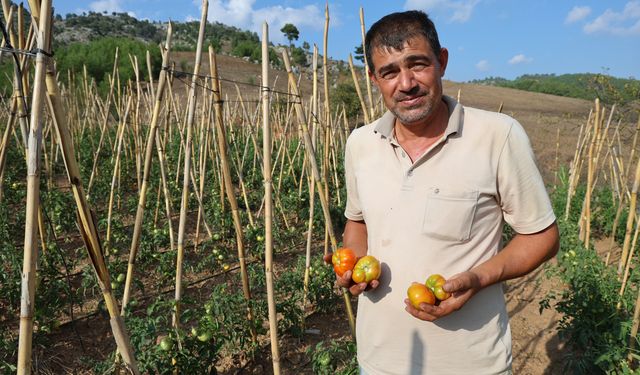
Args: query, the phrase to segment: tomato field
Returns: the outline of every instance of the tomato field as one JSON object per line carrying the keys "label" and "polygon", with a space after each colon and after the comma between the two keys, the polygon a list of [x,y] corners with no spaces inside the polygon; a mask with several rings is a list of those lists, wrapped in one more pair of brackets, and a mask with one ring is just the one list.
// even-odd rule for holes
{"label": "tomato field", "polygon": [[[57,72],[46,43],[51,35],[21,41],[22,46],[33,43],[36,53],[15,58],[23,68],[15,70],[13,95],[3,96],[0,105],[0,350],[0,373],[148,373],[152,374],[279,373],[358,374],[352,331],[355,300],[336,287],[334,270],[321,257],[339,248],[345,201],[343,150],[350,130],[383,113],[382,105],[361,80],[363,72],[350,67],[362,113],[350,118],[344,107],[330,105],[330,75],[316,49],[310,83],[294,73],[285,50],[282,54],[286,72],[263,64],[259,83],[228,78],[213,49],[205,50],[200,36],[192,71],[178,70],[171,49],[171,30],[168,26],[161,72],[154,78],[149,56],[123,56],[113,50],[113,69],[102,86],[86,71]],[[545,269],[546,278],[556,280],[559,287],[540,300],[539,310],[555,310],[560,316],[556,329],[563,346],[562,371],[577,373],[634,373],[639,357],[637,339],[640,294],[636,247],[638,233],[637,204],[640,164],[637,152],[637,109],[620,108],[596,100],[591,114],[582,112],[580,132],[567,132],[571,145],[557,143],[554,182],[549,188],[561,230],[561,251]],[[417,301],[447,299],[441,275],[434,275],[414,294]],[[358,281],[378,278],[381,264],[369,260],[356,267]],[[123,82],[118,78],[121,64],[132,65],[136,78]],[[354,254],[336,255],[344,265],[335,272],[354,268]],[[47,16],[50,2],[28,2]],[[35,16],[41,30],[49,30],[47,17]],[[561,148],[571,154],[566,165],[557,158]],[[268,31],[265,25],[263,56],[269,56]],[[611,244],[604,251],[593,246],[597,238]]]}

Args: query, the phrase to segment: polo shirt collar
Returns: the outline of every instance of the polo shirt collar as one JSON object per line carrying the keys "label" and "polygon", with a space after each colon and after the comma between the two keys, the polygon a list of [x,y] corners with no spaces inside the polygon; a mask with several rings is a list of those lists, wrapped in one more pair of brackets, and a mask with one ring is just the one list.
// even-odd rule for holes
{"label": "polo shirt collar", "polygon": [[[443,94],[442,98],[447,105],[449,114],[448,124],[444,134],[445,139],[452,134],[461,133],[464,115],[463,106],[454,99]],[[395,117],[391,111],[387,110],[377,123],[374,129],[375,132],[380,134],[394,143],[395,141],[393,130],[395,122]]]}

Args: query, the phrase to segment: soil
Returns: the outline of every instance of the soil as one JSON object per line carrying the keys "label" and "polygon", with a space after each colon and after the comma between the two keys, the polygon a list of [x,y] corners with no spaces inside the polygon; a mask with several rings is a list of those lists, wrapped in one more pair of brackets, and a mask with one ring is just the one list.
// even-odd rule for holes
{"label": "soil", "polygon": [[[509,89],[445,81],[445,93],[453,97],[459,96],[462,104],[495,111],[502,105],[502,112],[510,115],[520,121],[528,133],[546,184],[551,188],[557,183],[557,172],[559,166],[567,166],[572,159],[580,126],[586,122],[592,103],[584,100],[532,93]],[[556,331],[559,316],[552,308],[540,312],[539,303],[549,291],[558,287],[558,281],[546,277],[543,266],[527,276],[504,283],[505,296],[511,321],[513,348],[513,374],[561,374],[563,351],[564,346]],[[33,348],[41,361],[48,361],[51,365],[42,368],[57,368],[53,373],[84,373],[81,357],[91,357],[97,360],[102,359],[115,348],[106,317],[95,315],[80,320],[74,325],[64,325],[57,334],[56,345],[48,348]],[[280,338],[280,354],[282,370],[284,374],[311,374],[310,359],[305,353],[306,349],[322,340],[335,339],[348,339],[349,333],[347,322],[340,314],[329,315],[313,314],[307,318],[308,333],[301,339],[282,332]],[[242,79],[249,84],[259,84],[260,66],[226,56],[219,56],[218,61],[221,77],[232,79]],[[222,364],[219,368],[221,374],[272,374],[269,346],[265,344],[263,355],[254,362]],[[271,81],[279,80],[277,89],[286,91],[286,75],[281,71],[273,71]],[[193,61],[192,54],[178,53],[175,58],[178,71],[182,61]],[[249,88],[240,92],[250,92],[257,98],[259,88]],[[621,131],[621,139],[628,139],[629,130],[624,127]],[[209,72],[208,63],[203,60],[202,72]],[[233,85],[227,84],[227,92],[237,92]],[[303,91],[309,90],[308,82],[303,84]],[[191,69],[183,63],[183,70]],[[82,336],[83,347],[79,342]]]}

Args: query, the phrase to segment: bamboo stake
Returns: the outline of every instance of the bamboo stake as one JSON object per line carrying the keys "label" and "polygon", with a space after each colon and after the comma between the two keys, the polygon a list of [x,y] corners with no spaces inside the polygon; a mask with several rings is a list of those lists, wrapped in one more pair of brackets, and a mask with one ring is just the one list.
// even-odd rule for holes
{"label": "bamboo stake", "polygon": [[371,119],[362,95],[359,82],[354,68],[351,54],[350,53],[348,61],[352,76],[352,77],[358,98],[362,109],[365,121],[367,124],[371,122]]}
{"label": "bamboo stake", "polygon": [[[251,295],[248,276],[246,268],[246,264],[242,225],[240,221],[240,217],[237,202],[235,195],[235,188],[232,181],[230,167],[228,159],[228,150],[223,120],[221,94],[221,90],[217,68],[216,57],[212,47],[209,46],[210,67],[211,71],[213,92],[215,108],[215,124],[218,148],[226,195],[230,205],[236,236],[237,253],[240,266],[244,297],[249,302],[251,299]],[[247,303],[247,316],[249,321],[253,322],[253,314],[251,306]],[[257,340],[257,334],[251,324],[251,335],[254,342]]]}
{"label": "bamboo stake", "polygon": [[112,211],[115,192],[115,189],[120,168],[120,158],[125,129],[128,116],[131,105],[132,97],[130,96],[128,100],[124,115],[121,119],[120,126],[118,130],[117,141],[117,149],[115,153],[115,158],[114,169],[112,177],[108,206],[107,225],[105,244],[105,255],[108,256],[111,246],[110,242],[111,234],[111,227]]}
{"label": "bamboo stake", "polygon": [[[371,82],[369,78],[370,70],[369,70],[366,46],[365,43],[365,30],[364,11],[363,7],[360,7],[360,20],[362,41],[362,45],[364,61],[365,77],[368,99],[368,104],[370,112],[370,119],[375,117],[375,109],[373,104],[373,100]],[[367,124],[370,122],[365,120]]]}
{"label": "bamboo stake", "polygon": [[175,248],[175,242],[173,226],[172,219],[172,213],[171,196],[167,181],[166,170],[165,166],[167,162],[162,139],[160,137],[156,137],[156,151],[157,149],[159,163],[161,175],[161,181],[165,204],[165,210],[169,232],[170,245],[170,249],[172,252]]}
{"label": "bamboo stake", "polygon": [[599,130],[600,114],[600,103],[598,98],[595,99],[595,118],[593,128],[593,133],[591,143],[589,147],[588,157],[587,181],[585,199],[585,212],[582,220],[584,223],[584,236],[583,241],[586,248],[589,248],[591,229],[591,196],[594,179],[596,158],[594,154],[594,149],[600,136]]}
{"label": "bamboo stake", "polygon": [[[313,170],[311,170],[311,180],[309,184],[309,213],[307,229],[307,236],[305,256],[305,270],[303,284],[303,297],[302,308],[303,312],[302,317],[302,327],[304,332],[305,320],[305,316],[306,304],[310,278],[311,252],[313,233],[313,222],[315,206],[315,176],[313,176]],[[318,124],[318,93],[317,76],[318,50],[316,45],[314,43],[313,58],[313,73],[312,108],[312,134],[311,138],[313,146],[315,150]]]}
{"label": "bamboo stake", "polygon": [[191,152],[194,117],[197,98],[196,93],[196,85],[200,69],[202,49],[205,27],[207,22],[208,4],[208,0],[202,0],[202,10],[196,52],[196,56],[189,95],[186,128],[186,139],[184,147],[184,158],[183,181],[181,205],[178,234],[176,269],[175,296],[175,308],[172,320],[173,327],[177,329],[180,325],[182,290],[182,280],[184,252],[184,242],[186,226],[186,217],[188,209],[189,190],[189,186],[191,167]]}
{"label": "bamboo stake", "polygon": [[[318,169],[317,163],[314,150],[301,103],[296,102],[295,107],[298,117],[299,122],[302,127],[305,146],[309,160],[310,165],[313,170],[313,174],[316,178],[315,182],[323,211],[325,221],[325,225],[332,247],[332,251],[337,250],[337,241],[333,229],[329,208],[329,203],[326,196],[322,193],[326,191],[325,185],[323,178]],[[282,54],[289,80],[291,90],[294,97],[299,97],[299,93],[286,50],[283,50]],[[348,291],[343,290],[343,294],[350,327],[353,338],[355,341],[355,322]]]}
{"label": "bamboo stake", "polygon": [[[90,194],[91,189],[95,177],[98,172],[97,169],[97,165],[100,152],[102,145],[103,145],[105,133],[107,133],[107,125],[114,87],[115,79],[111,81],[111,82],[108,96],[106,106],[104,110],[104,114],[101,129],[102,129],[97,151],[94,153],[94,157],[93,164],[89,180],[87,187],[87,194]],[[119,50],[116,46],[113,68],[112,77],[114,76],[117,68],[119,56]]]}
{"label": "bamboo stake", "polygon": [[[80,231],[97,278],[98,284],[103,294],[104,299],[110,318],[110,324],[118,350],[122,357],[125,365],[133,374],[140,374],[137,365],[124,322],[120,316],[117,302],[111,290],[109,273],[103,255],[102,245],[99,239],[96,220],[88,205],[85,193],[81,183],[80,171],[77,161],[73,142],[67,125],[66,112],[62,110],[60,94],[56,79],[55,68],[53,64],[49,64],[46,74],[47,94],[47,101],[51,111],[62,151],[63,158],[74,197],[78,209],[77,213]],[[33,15],[34,4],[30,3]]]}
{"label": "bamboo stake", "polygon": [[35,70],[33,99],[28,139],[27,166],[27,200],[25,214],[25,228],[23,265],[21,289],[21,299],[17,374],[31,374],[32,352],[33,320],[35,311],[36,269],[38,254],[37,240],[38,236],[38,218],[40,194],[40,158],[42,135],[42,118],[44,90],[44,78],[46,64],[44,50],[49,46],[51,13],[51,5],[48,0],[44,0],[42,4],[38,38],[37,43],[39,51],[36,55],[36,65]]}
{"label": "bamboo stake", "polygon": [[163,97],[167,79],[167,70],[169,66],[171,42],[172,36],[172,25],[170,21],[167,31],[162,64],[163,69],[160,73],[153,113],[146,144],[142,183],[140,187],[136,216],[129,255],[129,259],[122,303],[122,314],[124,314],[125,309],[130,299],[130,293],[137,254],[139,247],[142,229],[148,184],[154,148],[157,147],[155,142],[158,124],[163,104]]}
{"label": "bamboo stake", "polygon": [[269,89],[268,85],[269,73],[268,36],[268,27],[267,22],[263,23],[262,38],[262,85],[261,85],[263,128],[263,165],[265,208],[265,270],[268,306],[273,372],[276,375],[280,375],[280,359],[278,342],[277,321],[277,313],[274,294],[273,275],[273,251],[272,220],[273,216],[272,201],[271,154],[272,143],[271,136],[271,129],[269,119]]}
{"label": "bamboo stake", "polygon": [[633,139],[629,156],[626,170],[624,171],[623,180],[627,181],[626,180],[626,178],[629,174],[629,170],[630,166],[634,159],[636,151],[636,147],[638,138],[638,134],[640,131],[640,115],[637,123],[634,133]]}
{"label": "bamboo stake", "polygon": [[[325,135],[324,140],[325,146],[324,148],[322,170],[322,178],[324,182],[324,189],[323,193],[328,205],[329,199],[328,176],[328,169],[325,162],[327,161],[327,153],[328,129],[331,123],[330,110],[329,80],[328,67],[328,34],[330,17],[329,16],[328,0],[325,7],[325,22],[324,27],[323,50],[324,97],[325,125],[324,123]],[[325,228],[325,232],[324,255],[328,253],[330,238],[329,229]]]}
{"label": "bamboo stake", "polygon": [[633,228],[633,224],[636,214],[637,195],[640,184],[640,159],[639,159],[636,167],[636,171],[633,185],[630,198],[629,207],[629,214],[627,219],[625,235],[622,252],[621,258],[618,265],[618,276],[620,277],[625,266],[629,252],[631,236],[631,231]]}

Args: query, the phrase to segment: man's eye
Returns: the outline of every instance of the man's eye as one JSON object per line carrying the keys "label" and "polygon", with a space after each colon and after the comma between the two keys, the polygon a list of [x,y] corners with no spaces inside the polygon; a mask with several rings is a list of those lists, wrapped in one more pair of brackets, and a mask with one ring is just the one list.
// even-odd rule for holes
{"label": "man's eye", "polygon": [[396,77],[398,73],[395,71],[386,71],[379,74],[382,79],[388,80],[392,79]]}
{"label": "man's eye", "polygon": [[411,69],[414,71],[420,71],[427,68],[428,66],[427,64],[423,63],[418,63],[413,65],[412,64]]}

